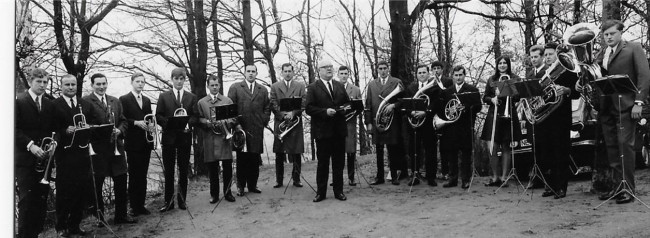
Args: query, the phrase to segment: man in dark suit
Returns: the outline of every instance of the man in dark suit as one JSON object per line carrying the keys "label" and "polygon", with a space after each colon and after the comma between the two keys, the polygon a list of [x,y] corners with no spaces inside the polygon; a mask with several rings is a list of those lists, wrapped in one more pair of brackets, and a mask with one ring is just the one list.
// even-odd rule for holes
{"label": "man in dark suit", "polygon": [[[368,84],[365,106],[365,122],[368,129],[372,134],[373,143],[376,145],[377,161],[377,174],[375,180],[371,185],[384,184],[384,156],[383,149],[385,144],[387,148],[390,170],[393,185],[399,185],[399,177],[403,176],[406,177],[407,173],[403,170],[402,166],[405,161],[402,146],[401,126],[402,128],[401,116],[398,110],[399,106],[397,100],[402,92],[404,87],[400,79],[393,77],[389,75],[389,64],[385,61],[380,61],[377,66],[379,77]],[[386,111],[394,111],[391,125],[384,131],[379,131],[375,119],[381,103],[384,99],[399,87],[402,90],[391,98],[387,98]],[[397,174],[397,170],[401,170],[402,176]]]}
{"label": "man in dark suit", "polygon": [[[533,67],[526,75],[527,80],[537,79],[538,80],[542,78],[545,73],[545,70],[549,67],[545,64],[544,51],[544,45],[534,45],[529,48],[529,58]],[[539,148],[535,148],[537,163],[543,173],[544,179],[548,178],[548,167],[545,162],[541,155]],[[540,178],[536,177],[529,185],[528,189],[539,188],[543,188],[544,184]],[[533,141],[532,137],[533,135],[531,134],[531,141]],[[534,131],[537,128],[533,128]],[[537,147],[536,143],[534,146]]]}
{"label": "man in dark suit", "polygon": [[[196,119],[194,115],[194,108],[198,100],[196,95],[183,89],[184,84],[187,78],[187,74],[185,68],[175,68],[171,73],[172,89],[159,95],[156,111],[156,118],[157,122],[163,129],[162,142],[163,165],[165,178],[165,204],[159,211],[164,212],[174,208],[174,202],[172,199],[174,195],[174,182],[175,164],[178,163],[179,175],[179,188],[177,200],[179,208],[185,210],[187,206],[185,202],[187,191],[189,158],[192,141],[192,128]],[[181,129],[168,129],[168,119],[174,116],[175,111],[182,107],[190,118],[185,128]]]}
{"label": "man in dark suit", "polygon": [[[154,143],[147,141],[147,131],[153,131],[153,127],[158,126],[152,123],[149,126],[144,120],[145,115],[152,114],[150,99],[142,93],[145,83],[145,76],[141,73],[134,73],[131,77],[131,81],[132,91],[120,97],[119,99],[122,105],[123,113],[127,123],[127,129],[125,133],[124,145],[127,157],[129,182],[128,186],[129,202],[131,209],[130,213],[134,216],[151,214],[149,210],[145,208],[145,202],[147,187],[147,175],[151,152]],[[156,139],[154,135],[150,134],[148,139]]]}
{"label": "man in dark suit", "polygon": [[[347,126],[347,134],[345,144],[345,151],[347,159],[346,163],[349,182],[347,183],[351,186],[356,186],[355,177],[355,164],[357,148],[357,117],[356,115],[350,119],[346,122]],[[348,80],[350,73],[350,69],[346,66],[340,66],[338,70],[338,81],[343,84],[346,91],[350,99],[361,99],[361,93],[359,88],[350,82]]]}
{"label": "man in dark suit", "polygon": [[[54,127],[56,132],[61,137],[58,141],[59,145],[55,153],[57,173],[56,182],[56,210],[57,222],[55,227],[59,236],[65,237],[75,234],[83,236],[87,233],[79,227],[82,217],[82,212],[85,207],[87,196],[92,193],[92,184],[90,170],[90,163],[89,150],[90,144],[86,147],[83,142],[78,146],[72,144],[73,138],[77,141],[81,141],[80,137],[84,132],[77,132],[79,126],[87,127],[92,124],[98,124],[94,115],[97,115],[91,103],[76,95],[77,87],[77,81],[75,76],[69,74],[63,76],[61,80],[61,89],[62,95],[54,101],[54,109],[53,116],[55,123]],[[73,119],[74,116],[82,112],[85,117],[86,125],[80,125],[80,118]]]}
{"label": "man in dark suit", "polygon": [[[276,176],[276,184],[274,188],[283,187],[284,163],[288,154],[290,163],[293,163],[292,178],[294,186],[299,187],[303,186],[300,181],[301,165],[301,156],[304,151],[304,137],[302,121],[302,108],[297,110],[289,111],[280,111],[280,100],[287,98],[299,98],[304,99],[305,91],[305,86],[303,82],[293,80],[294,74],[292,64],[286,63],[281,66],[283,79],[271,85],[270,101],[271,105],[271,109],[275,115],[274,120],[274,129],[276,136],[274,137],[273,150],[276,156],[275,160]],[[279,127],[280,123],[284,121],[290,121],[294,119],[298,120],[298,124],[280,139],[279,136],[280,132]]]}
{"label": "man in dark suit", "polygon": [[[22,237],[36,238],[42,230],[47,209],[47,199],[50,188],[49,184],[42,184],[38,182],[44,177],[43,172],[38,173],[35,169],[37,161],[47,161],[52,152],[40,147],[43,138],[52,136],[53,122],[51,118],[53,110],[52,101],[44,97],[48,81],[48,74],[44,69],[37,68],[30,71],[28,77],[28,83],[30,87],[27,92],[18,94],[15,101],[15,122],[14,165],[15,182],[17,186],[18,200],[18,228],[16,237]],[[50,161],[52,166],[54,161]]]}
{"label": "man in dark suit", "polygon": [[[461,152],[460,165],[461,188],[465,189],[469,188],[470,177],[472,173],[471,169],[472,157],[473,127],[476,114],[481,110],[481,105],[465,105],[464,109],[460,113],[460,117],[454,122],[442,128],[442,138],[440,144],[441,154],[449,156],[446,160],[449,164],[449,177],[448,182],[443,185],[443,187],[453,187],[457,186],[459,174],[459,167],[458,152]],[[449,87],[443,91],[442,102],[447,103],[450,99],[455,99],[457,94],[468,93],[476,93],[478,98],[479,89],[465,82],[465,78],[466,72],[463,66],[458,65],[454,67],[453,71],[454,85]]]}
{"label": "man in dark suit", "polygon": [[246,143],[245,147],[246,151],[236,151],[236,160],[238,191],[237,196],[244,196],[244,187],[247,187],[249,192],[258,193],[262,193],[257,187],[257,182],[259,175],[259,167],[262,163],[261,154],[263,151],[263,132],[270,119],[270,103],[268,90],[260,84],[255,82],[257,74],[257,69],[255,65],[251,64],[245,66],[245,79],[240,82],[232,84],[228,91],[228,96],[237,106],[240,115],[238,129],[242,129],[246,134]]}
{"label": "man in dark suit", "polygon": [[118,99],[105,93],[108,85],[106,76],[100,73],[92,74],[90,79],[93,92],[82,99],[90,102],[97,114],[95,116],[100,124],[114,124],[113,133],[110,138],[94,138],[92,144],[96,155],[92,156],[95,186],[94,189],[95,194],[91,197],[90,201],[97,199],[92,204],[92,214],[98,217],[101,221],[97,223],[97,227],[103,227],[106,222],[104,218],[103,186],[105,177],[110,176],[113,180],[113,188],[115,196],[115,205],[114,224],[131,223],[137,222],[127,215],[127,163],[124,154],[123,132],[126,131],[127,124],[123,114],[122,106]]}
{"label": "man in dark suit", "polygon": [[334,70],[331,62],[327,60],[322,60],[318,65],[320,80],[317,80],[308,86],[306,101],[306,113],[311,116],[311,124],[312,135],[316,140],[318,164],[317,167],[317,195],[312,202],[320,202],[326,198],[329,170],[330,158],[332,165],[333,189],[336,199],[343,201],[347,199],[343,192],[343,173],[345,150],[345,138],[347,135],[347,129],[343,110],[339,110],[343,104],[349,102],[349,98],[342,84],[332,79]]}
{"label": "man in dark suit", "polygon": [[[443,74],[444,70],[444,66],[442,62],[438,61],[434,61],[431,66],[431,72],[432,78],[436,83],[441,90],[445,90],[446,88],[451,87],[454,83],[452,79],[448,77]],[[450,163],[446,159],[451,156],[442,154],[447,152],[441,148],[441,157],[440,161],[441,165],[441,174],[440,179],[449,179],[449,169],[448,164]],[[438,138],[434,138],[438,143],[436,144],[443,144],[442,140],[444,140],[439,131],[434,132],[438,133],[440,137]],[[427,170],[427,177],[429,173]]]}
{"label": "man in dark suit", "polygon": [[[650,85],[650,72],[648,61],[640,44],[622,40],[621,36],[624,26],[622,22],[617,20],[607,20],[601,26],[601,31],[608,46],[598,54],[596,61],[605,71],[604,75],[628,75],[630,80],[637,86],[638,92],[632,93],[614,94],[600,97],[599,103],[600,107],[598,117],[601,122],[610,165],[614,169],[613,180],[619,183],[624,176],[634,194],[635,185],[634,181],[635,155],[633,148],[635,142],[636,120],[641,119],[641,109],[648,96],[648,89]],[[631,194],[621,193],[616,198],[619,204],[632,202],[634,200]],[[603,194],[600,198],[605,200],[619,192],[614,190],[609,193]],[[622,123],[619,132],[618,120]],[[619,110],[621,114],[619,119]]]}
{"label": "man in dark suit", "polygon": [[[426,95],[429,99],[426,111],[415,111],[409,112],[407,117],[410,125],[406,127],[408,138],[405,138],[410,142],[407,151],[409,151],[409,167],[412,171],[412,176],[408,184],[410,186],[420,184],[419,170],[424,162],[427,180],[430,185],[437,185],[435,179],[437,168],[437,135],[434,130],[432,120],[434,115],[439,109],[440,105],[439,101],[441,90],[438,84],[429,77],[429,69],[427,65],[420,65],[416,70],[417,80],[408,86],[406,90],[406,97],[411,98],[417,97],[422,98]],[[417,128],[413,128],[414,123],[422,122]]]}

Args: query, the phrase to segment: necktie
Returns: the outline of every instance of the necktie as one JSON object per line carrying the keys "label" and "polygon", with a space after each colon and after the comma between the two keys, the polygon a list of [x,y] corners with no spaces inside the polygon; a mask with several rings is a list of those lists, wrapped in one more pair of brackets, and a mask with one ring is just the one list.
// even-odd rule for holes
{"label": "necktie", "polygon": [[142,99],[139,94],[137,97],[137,102],[140,108],[142,109]]}
{"label": "necktie", "polygon": [[249,89],[252,95],[253,91],[253,84],[249,84]]}
{"label": "necktie", "polygon": [[35,100],[35,104],[37,105],[37,108],[40,113],[41,110],[41,106],[39,100],[40,102],[39,97],[38,95]]}
{"label": "necktie", "polygon": [[72,109],[76,108],[76,106],[74,102],[73,98],[70,98],[70,104]]}
{"label": "necktie", "polygon": [[330,95],[333,99],[333,92],[332,88],[331,83],[330,81],[327,81],[329,92],[330,90]]}
{"label": "necktie", "polygon": [[181,100],[180,95],[180,91],[177,91],[177,100],[180,104]]}
{"label": "necktie", "polygon": [[423,83],[420,83],[419,89],[422,89],[423,87]]}
{"label": "necktie", "polygon": [[101,101],[105,108],[107,107],[107,105],[103,96],[101,99]]}
{"label": "necktie", "polygon": [[611,61],[614,55],[614,48],[610,48],[610,51],[608,57],[607,64],[605,66],[606,70],[607,69],[609,64]]}

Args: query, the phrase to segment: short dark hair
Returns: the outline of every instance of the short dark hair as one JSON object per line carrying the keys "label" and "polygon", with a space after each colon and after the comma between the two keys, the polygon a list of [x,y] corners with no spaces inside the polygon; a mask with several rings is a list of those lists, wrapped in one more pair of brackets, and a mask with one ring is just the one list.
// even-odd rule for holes
{"label": "short dark hair", "polygon": [[209,82],[212,81],[216,80],[219,84],[219,78],[213,74],[209,74],[206,81],[206,85],[209,85]]}
{"label": "short dark hair", "polygon": [[94,84],[96,78],[106,78],[106,76],[101,73],[96,73],[92,75],[90,79],[91,79],[91,84]]}
{"label": "short dark hair", "polygon": [[251,66],[255,67],[256,73],[258,69],[257,68],[255,64],[247,64],[244,66],[244,70],[247,68],[245,67]]}
{"label": "short dark hair", "polygon": [[47,77],[50,75],[44,69],[40,68],[33,68],[29,73],[28,78],[29,82],[33,81],[34,78],[40,78]]}
{"label": "short dark hair", "polygon": [[440,68],[444,68],[444,67],[441,61],[434,61],[431,65],[431,67],[432,69],[437,66],[442,67]]}
{"label": "short dark hair", "polygon": [[558,44],[554,42],[550,42],[545,45],[544,50],[548,49],[552,49],[556,50],[558,46]]}
{"label": "short dark hair", "polygon": [[380,61],[376,64],[377,66],[378,67],[382,65],[387,66],[385,67],[389,67],[389,65],[387,61],[381,60],[383,61]]}
{"label": "short dark hair", "polygon": [[291,67],[292,70],[294,70],[293,65],[290,63],[284,63],[283,65],[282,63],[281,70],[283,71],[285,67]]}
{"label": "short dark hair", "polygon": [[465,66],[459,65],[458,65],[453,68],[453,72],[461,71],[461,70],[463,71],[463,75],[466,75],[466,71],[464,67]]}
{"label": "short dark hair", "polygon": [[144,77],[145,76],[141,73],[139,72],[135,72],[137,73],[132,74],[131,78],[131,82],[133,82],[136,78],[140,77]]}
{"label": "short dark hair", "polygon": [[529,48],[529,54],[532,54],[532,52],[539,51],[540,53],[540,55],[542,55],[544,50],[544,46],[540,45],[534,45]]}
{"label": "short dark hair", "polygon": [[429,68],[428,65],[420,64],[422,65],[418,65],[416,69],[416,71],[420,69],[421,68],[425,68],[427,72],[429,72]]}
{"label": "short dark hair", "polygon": [[622,21],[613,19],[607,19],[609,20],[605,20],[601,26],[601,31],[603,32],[608,29],[614,26],[616,26],[616,29],[620,31],[623,31],[624,27],[624,25]]}
{"label": "short dark hair", "polygon": [[187,73],[185,69],[181,67],[176,67],[178,68],[173,69],[171,73],[171,77],[173,78],[177,76],[187,76]]}
{"label": "short dark hair", "polygon": [[338,70],[338,71],[347,70],[349,71],[349,68],[346,66],[340,66]]}

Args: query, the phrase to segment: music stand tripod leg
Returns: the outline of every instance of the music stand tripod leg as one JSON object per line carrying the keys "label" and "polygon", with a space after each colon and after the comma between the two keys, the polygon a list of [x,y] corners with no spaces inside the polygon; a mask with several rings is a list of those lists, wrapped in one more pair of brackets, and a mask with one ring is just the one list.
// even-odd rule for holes
{"label": "music stand tripod leg", "polygon": [[[514,177],[514,178],[522,188],[524,187],[517,175],[516,173],[515,162],[514,149],[511,145],[515,144],[514,143],[514,127],[513,125],[514,115],[511,115],[510,120],[511,141],[509,146],[510,147],[511,167],[510,171],[508,174],[508,176],[502,183],[495,191],[494,194],[495,194],[503,187],[507,184],[510,179]],[[520,191],[519,187],[518,186],[517,189],[519,193]]]}
{"label": "music stand tripod leg", "polygon": [[358,160],[355,159],[354,164],[355,162],[355,168],[358,172],[369,187],[370,187],[373,192],[375,192],[374,187],[371,185],[370,184],[363,173],[360,167],[359,166]]}
{"label": "music stand tripod leg", "polygon": [[[91,176],[93,185],[93,189],[92,193],[94,194],[95,200],[95,210],[97,217],[96,217],[98,221],[104,225],[113,235],[113,236],[118,237],[116,233],[113,231],[108,223],[105,218],[103,211],[100,210],[96,187],[95,174],[92,155],[90,157],[89,155],[90,164]],[[94,230],[93,233],[95,232]]]}
{"label": "music stand tripod leg", "polygon": [[[544,177],[540,167],[539,167],[537,162],[536,145],[536,134],[535,130],[536,126],[535,120],[532,124],[533,144],[533,149],[532,147],[533,154],[534,164],[531,170],[532,170],[531,175],[530,175],[528,184],[525,188],[522,194],[525,193],[532,184],[535,179],[536,178],[540,178],[542,181],[545,187],[546,188],[550,189],[555,195],[558,195],[556,191],[550,186]],[[532,200],[533,192],[532,194],[533,189],[531,187],[531,198]]]}

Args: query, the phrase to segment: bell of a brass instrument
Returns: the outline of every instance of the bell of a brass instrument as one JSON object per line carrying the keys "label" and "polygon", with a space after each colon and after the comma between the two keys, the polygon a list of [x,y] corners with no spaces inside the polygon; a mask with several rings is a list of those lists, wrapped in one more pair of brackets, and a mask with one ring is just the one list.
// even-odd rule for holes
{"label": "bell of a brass instrument", "polygon": [[565,44],[572,46],[573,50],[578,61],[582,64],[592,64],[594,60],[593,59],[593,44],[598,35],[599,30],[597,25],[590,23],[579,23],[574,25],[567,28],[563,34],[563,39]]}
{"label": "bell of a brass instrument", "polygon": [[395,97],[398,94],[403,91],[403,86],[399,83],[398,86],[388,95],[382,100],[380,104],[375,117],[376,127],[379,132],[383,132],[389,129],[392,123],[395,110],[389,111],[387,110],[388,102],[391,98]]}
{"label": "bell of a brass instrument", "polygon": [[[55,132],[52,132],[52,136],[50,137],[44,137],[41,142],[40,147],[44,152],[53,154],[56,147],[57,143],[53,138],[54,138]],[[35,166],[35,171],[40,173],[41,172],[46,171],[48,166],[49,166],[49,158],[48,159],[44,158],[37,158]],[[51,157],[51,155],[49,156],[48,157]]]}
{"label": "bell of a brass instrument", "polygon": [[232,144],[235,150],[238,150],[242,152],[247,152],[246,139],[246,133],[242,129],[238,129],[233,132],[232,140]]}
{"label": "bell of a brass instrument", "polygon": [[89,148],[89,154],[90,156],[94,156],[96,155],[95,151],[94,151],[91,143],[89,143],[87,147]]}
{"label": "bell of a brass instrument", "polygon": [[282,121],[278,126],[278,131],[277,136],[280,141],[282,141],[287,134],[294,128],[297,126],[300,121],[300,118],[296,116],[292,117],[294,118],[288,120],[284,119]]}
{"label": "bell of a brass instrument", "polygon": [[511,101],[511,97],[509,96],[506,97],[504,112],[502,116],[504,118],[511,118],[510,107]]}
{"label": "bell of a brass instrument", "polygon": [[173,117],[179,117],[186,116],[188,115],[186,109],[184,109],[182,104],[181,103],[181,107],[175,110],[173,115],[175,116]]}

